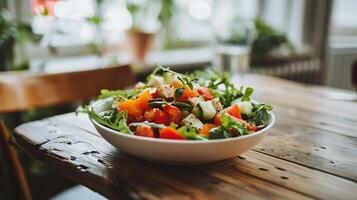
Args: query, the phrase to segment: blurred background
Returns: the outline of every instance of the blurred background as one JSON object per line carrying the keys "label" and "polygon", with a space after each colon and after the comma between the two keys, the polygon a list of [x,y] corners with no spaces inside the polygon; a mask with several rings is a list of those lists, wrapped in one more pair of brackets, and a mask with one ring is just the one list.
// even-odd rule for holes
{"label": "blurred background", "polygon": [[[157,63],[181,72],[188,72],[211,66],[218,70],[241,74],[254,73],[269,75],[307,84],[323,85],[350,90],[355,90],[357,86],[357,0],[317,0],[313,1],[303,0],[0,0],[0,73],[13,73],[8,71],[14,71],[24,73],[54,73],[83,70],[130,64],[135,72],[137,80],[142,80]],[[75,184],[22,154],[21,159],[29,179],[34,199],[46,199]],[[6,122],[10,130],[21,123],[60,113],[73,111],[76,105],[66,105],[0,115]],[[11,180],[5,166],[0,164],[0,199],[12,198]]]}

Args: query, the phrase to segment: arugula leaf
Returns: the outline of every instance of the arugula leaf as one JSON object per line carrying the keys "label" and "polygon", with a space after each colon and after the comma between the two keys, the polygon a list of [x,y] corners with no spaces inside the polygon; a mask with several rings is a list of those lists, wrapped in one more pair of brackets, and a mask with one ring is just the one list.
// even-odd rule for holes
{"label": "arugula leaf", "polygon": [[262,125],[266,126],[269,122],[270,117],[269,113],[272,109],[272,107],[271,105],[263,104],[253,104],[252,114],[246,119],[248,122],[253,123],[258,126]]}
{"label": "arugula leaf", "polygon": [[235,86],[230,80],[230,75],[227,73],[219,73],[213,69],[209,69],[205,71],[196,72],[196,76],[201,78],[200,84],[202,84],[207,85],[207,86],[214,97],[218,97],[224,108],[230,106],[232,101],[243,96],[243,87],[237,88]]}
{"label": "arugula leaf", "polygon": [[177,76],[177,77],[182,84],[186,85],[192,89],[193,89],[193,84],[198,82],[198,80],[194,74],[187,74],[185,75],[171,70],[167,67],[164,67],[160,65],[158,65],[148,77],[150,77],[153,75],[165,76],[163,75],[166,73],[171,73]]}
{"label": "arugula leaf", "polygon": [[151,108],[162,108],[163,105],[168,104],[166,101],[152,101],[148,103]]}
{"label": "arugula leaf", "polygon": [[226,130],[233,129],[237,131],[240,135],[245,135],[250,133],[248,131],[242,123],[233,119],[227,115],[223,114],[221,118],[222,125]]}
{"label": "arugula leaf", "polygon": [[224,127],[223,126],[219,126],[214,128],[209,131],[209,139],[219,139],[230,138],[232,137],[230,133],[226,131]]}
{"label": "arugula leaf", "polygon": [[129,98],[137,95],[142,92],[143,89],[139,89],[123,90],[113,90],[103,89],[99,92],[102,94],[98,97],[98,99],[102,99],[110,97],[116,97],[121,96],[119,97]]}
{"label": "arugula leaf", "polygon": [[107,127],[118,131],[124,133],[133,134],[133,133],[129,128],[126,123],[127,121],[127,112],[123,111],[119,113],[116,109],[110,110],[105,111],[100,113],[96,113],[91,106],[87,106],[85,107],[80,107],[76,110],[76,114],[80,113],[84,113],[88,114],[89,117],[97,122],[102,125]]}
{"label": "arugula leaf", "polygon": [[243,95],[242,100],[241,98],[242,103],[244,101],[250,101],[250,97],[252,94],[254,90],[253,88],[249,87],[247,87],[244,94]]}
{"label": "arugula leaf", "polygon": [[173,102],[172,105],[177,107],[181,110],[192,110],[193,107],[189,104],[188,103],[178,102]]}
{"label": "arugula leaf", "polygon": [[198,80],[194,74],[187,75],[187,74],[185,75],[180,77],[179,75],[178,78],[183,84],[188,86],[191,89],[193,89],[193,84],[198,82]]}

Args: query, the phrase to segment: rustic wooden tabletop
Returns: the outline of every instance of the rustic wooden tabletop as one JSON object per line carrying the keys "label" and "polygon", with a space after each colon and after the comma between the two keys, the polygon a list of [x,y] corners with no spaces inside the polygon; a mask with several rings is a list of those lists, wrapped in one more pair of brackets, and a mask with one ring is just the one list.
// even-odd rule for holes
{"label": "rustic wooden tabletop", "polygon": [[[44,120],[27,123],[20,126],[15,129],[12,139],[15,143],[29,154],[76,182],[85,186],[111,199],[357,199],[357,102],[327,99],[329,93],[341,91],[320,87],[310,87],[274,78],[256,75],[248,75],[243,78],[243,82],[255,88],[255,99],[273,104],[276,117],[276,124],[265,139],[254,148],[240,156],[227,160],[210,164],[197,166],[170,166],[151,163],[126,155],[113,147],[100,137],[85,115],[81,115],[77,117],[72,113],[52,117]],[[233,81],[239,81],[235,77]]]}

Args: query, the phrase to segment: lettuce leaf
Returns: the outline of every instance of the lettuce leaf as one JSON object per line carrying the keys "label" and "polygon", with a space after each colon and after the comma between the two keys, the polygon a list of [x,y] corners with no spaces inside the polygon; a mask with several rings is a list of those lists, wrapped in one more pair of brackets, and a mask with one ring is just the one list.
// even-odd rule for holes
{"label": "lettuce leaf", "polygon": [[99,92],[101,93],[98,98],[99,99],[104,99],[110,97],[122,97],[127,98],[125,99],[138,95],[141,91],[142,93],[142,89],[138,89],[124,90],[113,90],[103,89]]}
{"label": "lettuce leaf", "polygon": [[245,120],[251,123],[253,123],[258,126],[262,125],[266,126],[269,122],[270,118],[269,112],[272,110],[272,106],[271,105],[263,104],[253,104],[252,114],[248,116],[249,117]]}
{"label": "lettuce leaf", "polygon": [[122,133],[133,134],[133,133],[129,128],[126,123],[127,123],[127,112],[121,111],[123,112],[119,112],[115,109],[105,111],[98,113],[95,112],[91,106],[90,106],[83,107],[79,107],[76,111],[77,115],[79,113],[86,113],[93,120],[94,120],[100,124],[109,128],[113,129]]}

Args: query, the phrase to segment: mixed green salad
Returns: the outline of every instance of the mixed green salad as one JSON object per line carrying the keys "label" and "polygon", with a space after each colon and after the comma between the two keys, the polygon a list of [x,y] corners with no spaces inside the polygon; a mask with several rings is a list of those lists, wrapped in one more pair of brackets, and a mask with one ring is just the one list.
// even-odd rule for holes
{"label": "mixed green salad", "polygon": [[102,125],[117,131],[120,134],[129,134],[146,137],[182,140],[200,140],[219,139],[237,137],[249,134],[262,129],[268,125],[270,116],[269,113],[272,109],[270,105],[259,103],[250,99],[254,89],[250,87],[237,87],[230,82],[230,77],[226,74],[222,74],[212,70],[201,71],[188,75],[181,74],[164,67],[158,67],[148,77],[146,83],[138,82],[133,89],[125,90],[102,90],[97,102],[102,101],[109,102],[106,107],[99,112],[96,111],[92,105],[78,108],[77,112],[87,113],[91,119]]}

